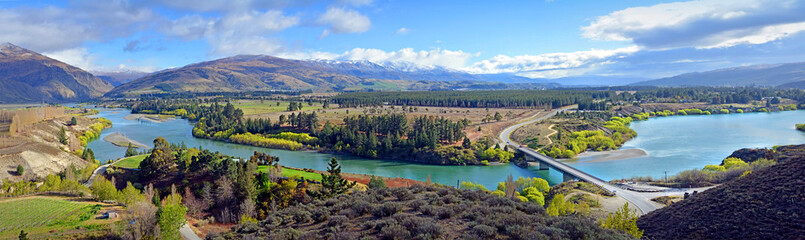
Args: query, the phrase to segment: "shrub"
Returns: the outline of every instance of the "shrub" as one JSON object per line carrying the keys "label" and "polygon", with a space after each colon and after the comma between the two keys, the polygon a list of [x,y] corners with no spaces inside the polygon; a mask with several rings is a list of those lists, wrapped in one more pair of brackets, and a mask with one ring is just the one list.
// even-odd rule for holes
{"label": "shrub", "polygon": [[477,236],[483,239],[490,239],[495,237],[497,230],[494,228],[486,225],[480,224],[473,226],[472,228],[472,232]]}
{"label": "shrub", "polygon": [[318,223],[323,222],[328,220],[330,216],[330,213],[328,209],[326,208],[318,208],[313,212],[312,216],[313,220]]}
{"label": "shrub", "polygon": [[411,233],[406,229],[402,226],[395,224],[394,225],[390,225],[382,228],[381,233],[383,239],[396,240],[406,240],[411,238]]}
{"label": "shrub", "polygon": [[375,206],[372,212],[373,216],[380,218],[381,217],[386,217],[391,216],[398,212],[402,211],[402,205],[398,203],[392,202],[386,202],[381,205]]}
{"label": "shrub", "polygon": [[374,189],[387,188],[386,182],[381,178],[373,176],[372,175],[369,182],[367,185],[370,189]]}
{"label": "shrub", "polygon": [[305,209],[304,209],[300,207],[295,207],[293,210],[293,220],[297,222],[298,223],[304,223],[312,220],[311,216],[312,214]]}
{"label": "shrub", "polygon": [[395,188],[393,189],[392,190],[392,194],[400,201],[405,201],[412,200],[414,197],[412,193],[406,188]]}
{"label": "shrub", "polygon": [[23,175],[24,173],[24,169],[22,165],[18,165],[16,168],[16,171],[17,175]]}
{"label": "shrub", "polygon": [[439,219],[447,219],[452,217],[455,215],[455,211],[449,207],[440,207],[436,209],[436,214]]}
{"label": "shrub", "polygon": [[327,226],[333,227],[337,227],[341,226],[349,220],[346,216],[338,215],[337,215],[330,218],[327,224]]}

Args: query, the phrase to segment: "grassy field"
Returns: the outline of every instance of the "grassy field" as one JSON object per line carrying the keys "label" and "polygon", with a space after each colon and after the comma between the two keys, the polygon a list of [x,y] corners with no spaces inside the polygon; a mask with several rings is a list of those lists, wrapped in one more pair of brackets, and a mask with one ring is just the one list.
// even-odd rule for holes
{"label": "grassy field", "polygon": [[[267,100],[261,102],[257,100],[240,100],[232,104],[237,108],[243,109],[244,115],[254,115],[270,113],[279,112],[286,112],[289,102],[285,101]],[[308,105],[307,103],[303,103],[302,110],[315,110],[322,109],[322,103],[313,103],[313,105]]]}
{"label": "grassy field", "polygon": [[119,161],[113,164],[113,166],[124,168],[138,169],[139,167],[140,162],[141,162],[149,155],[135,155],[137,156],[133,156],[122,159]]}
{"label": "grassy field", "polygon": [[14,238],[18,235],[20,230],[24,230],[30,233],[42,233],[62,228],[76,226],[88,220],[95,218],[96,213],[100,210],[101,206],[93,204],[74,201],[58,198],[36,196],[9,200],[0,202],[0,235],[0,239]]}
{"label": "grassy field", "polygon": [[[309,180],[322,181],[321,174],[316,173],[312,173],[294,169],[284,168],[283,166],[282,171],[282,175],[285,177],[290,177],[297,176],[302,177]],[[273,169],[273,166],[268,166],[262,165],[258,167],[258,172],[262,172],[266,171],[269,167]]]}

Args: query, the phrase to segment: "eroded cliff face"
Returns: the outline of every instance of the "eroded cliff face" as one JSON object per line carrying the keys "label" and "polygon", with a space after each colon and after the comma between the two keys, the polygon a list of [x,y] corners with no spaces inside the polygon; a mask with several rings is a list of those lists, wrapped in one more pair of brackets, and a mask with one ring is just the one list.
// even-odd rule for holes
{"label": "eroded cliff face", "polygon": [[[67,125],[72,117],[68,115],[53,119],[42,121],[27,127],[24,131],[13,137],[5,138],[0,146],[0,179],[8,179],[12,181],[30,180],[61,172],[71,166],[79,169],[91,164],[73,153],[83,149],[78,139],[83,133],[90,130],[88,126],[98,121],[86,117],[76,116],[78,125]],[[63,127],[68,139],[67,144],[62,144],[57,136]],[[18,175],[16,169],[20,164],[25,170],[23,175]]]}

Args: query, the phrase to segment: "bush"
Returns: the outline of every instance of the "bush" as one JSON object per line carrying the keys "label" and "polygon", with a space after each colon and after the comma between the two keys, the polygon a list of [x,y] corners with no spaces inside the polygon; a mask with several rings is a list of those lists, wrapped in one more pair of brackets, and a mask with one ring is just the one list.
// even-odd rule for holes
{"label": "bush", "polygon": [[22,165],[18,165],[16,168],[16,174],[19,175],[23,175],[24,173],[24,169]]}
{"label": "bush", "polygon": [[383,239],[396,240],[406,240],[411,238],[411,234],[407,229],[402,226],[395,224],[394,225],[390,225],[382,228],[381,233]]}
{"label": "bush", "polygon": [[323,222],[328,220],[330,216],[330,214],[329,209],[321,207],[323,208],[318,208],[313,212],[312,217],[314,221],[318,223]]}
{"label": "bush", "polygon": [[380,218],[381,217],[386,217],[391,216],[402,210],[402,205],[398,203],[392,202],[386,202],[381,205],[375,206],[372,212],[373,216]]}
{"label": "bush", "polygon": [[374,189],[387,188],[386,182],[381,178],[380,177],[372,176],[371,177],[369,182],[367,185],[370,189]]}
{"label": "bush", "polygon": [[472,227],[472,232],[477,236],[483,239],[493,239],[496,234],[496,229],[487,225],[479,224]]}
{"label": "bush", "polygon": [[327,226],[333,227],[337,227],[341,226],[346,223],[349,219],[345,216],[339,215],[337,215],[330,218],[327,224]]}

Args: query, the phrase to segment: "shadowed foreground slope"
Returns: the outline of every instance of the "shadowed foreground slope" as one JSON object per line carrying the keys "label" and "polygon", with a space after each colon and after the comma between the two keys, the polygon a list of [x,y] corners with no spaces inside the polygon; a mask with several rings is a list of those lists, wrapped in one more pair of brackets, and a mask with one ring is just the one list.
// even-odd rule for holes
{"label": "shadowed foreground slope", "polygon": [[638,221],[638,226],[645,231],[645,236],[652,239],[805,239],[805,154],[800,154],[805,145],[786,147],[796,155],[776,165],[758,171],[704,192],[695,195],[687,199],[641,217]]}
{"label": "shadowed foreground slope", "polygon": [[330,199],[286,208],[269,214],[264,221],[257,223],[245,223],[233,227],[233,231],[220,236],[230,239],[426,239],[631,239],[628,235],[613,230],[600,228],[597,223],[587,218],[574,216],[560,217],[550,217],[542,207],[532,203],[524,203],[478,191],[460,190],[454,188],[416,185],[411,187],[373,190],[348,194],[343,194]]}

